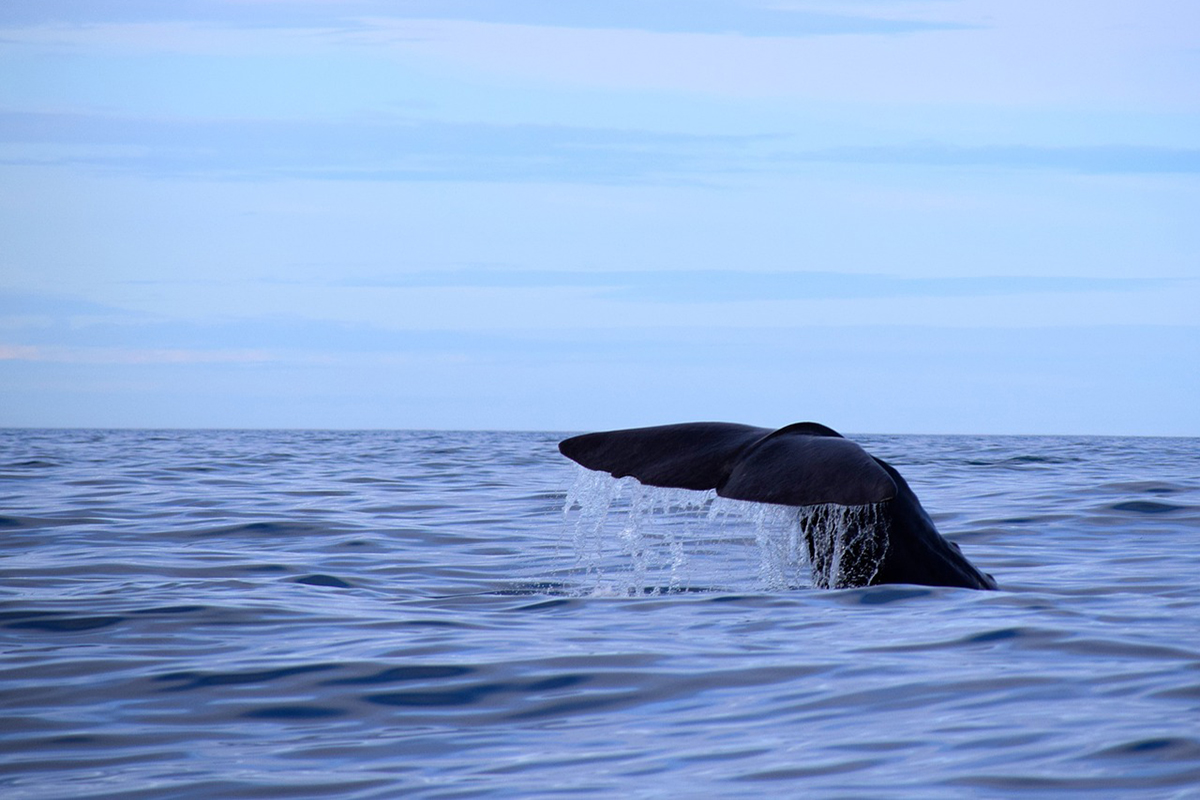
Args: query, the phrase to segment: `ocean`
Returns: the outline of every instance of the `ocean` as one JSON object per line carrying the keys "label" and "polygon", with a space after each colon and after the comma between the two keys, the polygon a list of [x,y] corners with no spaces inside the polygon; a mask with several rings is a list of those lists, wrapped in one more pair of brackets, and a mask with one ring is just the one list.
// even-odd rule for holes
{"label": "ocean", "polygon": [[853,435],[903,473],[941,530],[1001,586],[994,592],[898,585],[836,590],[813,588],[783,525],[705,494],[650,490],[580,470],[556,452],[561,432],[0,430],[0,795],[8,800],[66,798],[828,797],[833,798],[1089,797],[1200,798],[1200,439]]}

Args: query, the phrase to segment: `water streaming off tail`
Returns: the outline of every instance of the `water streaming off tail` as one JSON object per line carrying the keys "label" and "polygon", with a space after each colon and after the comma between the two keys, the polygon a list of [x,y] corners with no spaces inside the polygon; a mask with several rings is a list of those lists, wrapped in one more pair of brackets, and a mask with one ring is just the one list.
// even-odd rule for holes
{"label": "water streaming off tail", "polygon": [[593,594],[632,595],[704,590],[782,590],[806,587],[835,588],[866,585],[876,572],[887,548],[885,518],[879,506],[848,507],[829,504],[802,508],[719,498],[713,490],[705,492],[644,486],[632,478],[614,479],[604,473],[579,468],[563,508],[572,536],[576,571],[582,580],[581,590]]}
{"label": "water streaming off tail", "polygon": [[827,504],[796,509],[800,527],[811,544],[810,552],[811,572],[814,585],[820,588],[841,588],[868,585],[878,571],[886,552],[888,541],[886,517],[882,504],[855,506],[844,506]]}

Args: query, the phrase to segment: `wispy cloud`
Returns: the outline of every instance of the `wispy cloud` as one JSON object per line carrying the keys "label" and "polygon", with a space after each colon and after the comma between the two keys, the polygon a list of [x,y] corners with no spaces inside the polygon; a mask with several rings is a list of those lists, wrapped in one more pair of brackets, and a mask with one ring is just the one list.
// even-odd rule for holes
{"label": "wispy cloud", "polygon": [[223,350],[207,350],[164,348],[134,348],[28,345],[0,344],[0,361],[24,361],[65,364],[121,365],[155,365],[240,364],[263,363],[276,360],[275,356],[265,351],[243,349]]}
{"label": "wispy cloud", "polygon": [[0,112],[0,161],[10,164],[70,165],[166,177],[196,175],[242,179],[302,178],[336,180],[529,182],[534,181],[605,183],[718,179],[723,174],[798,171],[813,163],[963,168],[972,167],[1093,173],[1200,173],[1200,149],[1125,145],[1054,147],[1024,145],[973,147],[946,145],[887,145],[809,150],[790,147],[786,136],[692,135],[585,127],[389,120],[191,120],[62,113]]}
{"label": "wispy cloud", "polygon": [[341,286],[531,288],[586,288],[611,299],[659,303],[731,303],[751,301],[905,298],[954,298],[1099,292],[1127,292],[1161,288],[1184,282],[1153,278],[1111,278],[1046,276],[912,277],[824,272],[771,272],[744,270],[629,270],[575,271],[474,268],[405,273],[374,281],[347,280]]}
{"label": "wispy cloud", "polygon": [[688,419],[737,418],[773,426],[808,418],[846,421],[849,429],[882,431],[995,432],[1016,433],[1113,432],[1159,435],[1192,435],[1198,372],[1178,369],[1200,359],[1200,338],[1195,327],[971,328],[948,333],[940,328],[862,326],[830,331],[695,328],[542,332],[541,336],[506,337],[491,330],[458,342],[463,358],[427,357],[389,363],[383,354],[340,354],[321,363],[207,364],[178,369],[137,364],[21,363],[0,360],[0,379],[7,383],[0,421],[9,425],[276,427],[456,427],[558,430],[650,424]]}
{"label": "wispy cloud", "polygon": [[1200,173],[1200,149],[1121,145],[1055,147],[1025,145],[965,147],[949,145],[930,144],[925,145],[856,147],[837,148],[780,155],[780,162],[806,163],[883,164],[925,167],[991,167],[1027,170],[1062,170],[1095,174],[1136,173]]}
{"label": "wispy cloud", "polygon": [[[56,316],[36,326],[7,325],[13,319],[0,315],[4,360],[91,364],[277,363],[312,364],[354,356],[370,360],[461,357],[517,347],[522,338],[570,331],[663,330],[705,326],[714,332],[750,328],[788,329],[871,324],[965,327],[984,324],[1000,327],[1094,324],[1192,325],[1199,282],[1195,280],[1078,278],[1074,277],[904,278],[826,273],[705,271],[583,271],[468,269],[401,274],[374,280],[333,279],[326,282],[245,283],[217,293],[200,291],[191,283],[156,285],[151,297],[159,313],[127,318]],[[251,298],[250,308],[231,308],[220,299],[231,294]]]}
{"label": "wispy cloud", "polygon": [[347,26],[366,18],[455,20],[573,28],[631,29],[657,32],[730,33],[745,36],[819,36],[853,34],[901,34],[963,26],[916,16],[905,17],[876,8],[861,8],[860,12],[815,10],[781,4],[730,0],[522,0],[407,0],[398,3],[381,0],[279,0],[251,3],[222,0],[173,0],[167,3],[150,0],[40,0],[35,3],[7,3],[0,7],[0,24],[23,25],[52,23],[67,19],[77,22],[149,22],[182,21],[265,26]]}
{"label": "wispy cloud", "polygon": [[65,320],[69,318],[103,318],[128,317],[132,313],[95,301],[75,296],[44,293],[8,291],[0,289],[0,317],[41,317],[58,320]]}
{"label": "wispy cloud", "polygon": [[604,2],[564,2],[560,0],[515,0],[501,4],[480,0],[416,0],[397,7],[393,4],[386,9],[388,16],[413,19],[451,19],[484,22],[572,28],[630,29],[664,33],[734,34],[743,36],[800,37],[859,34],[903,34],[923,31],[961,28],[966,26],[946,22],[863,13],[857,14],[790,8],[783,5],[732,0],[608,0]]}
{"label": "wispy cloud", "polygon": [[83,114],[0,113],[0,142],[11,147],[2,159],[8,163],[73,165],[164,176],[204,175],[209,178],[300,178],[415,181],[430,180],[620,182],[705,174],[730,167],[728,151],[743,147],[752,137],[703,136],[560,126],[408,121],[322,121],[150,119]]}

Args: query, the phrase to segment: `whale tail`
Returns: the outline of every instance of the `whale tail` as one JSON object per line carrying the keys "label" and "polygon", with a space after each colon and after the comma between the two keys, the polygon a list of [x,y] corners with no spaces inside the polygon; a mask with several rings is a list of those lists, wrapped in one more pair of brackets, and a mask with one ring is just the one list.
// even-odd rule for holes
{"label": "whale tail", "polygon": [[607,472],[617,478],[631,476],[646,485],[697,490],[715,489],[718,495],[733,499],[798,506],[833,504],[849,506],[875,504],[894,498],[897,486],[884,468],[858,445],[825,426],[805,421],[775,430],[731,423],[699,422],[584,434],[561,441],[558,448],[565,456],[590,469]]}
{"label": "whale tail", "polygon": [[[719,497],[792,506],[878,506],[881,511],[872,541],[882,542],[883,554],[877,570],[864,580],[868,583],[905,583],[985,589],[997,588],[994,580],[971,565],[956,546],[942,537],[908,485],[893,467],[826,426],[808,421],[775,430],[731,423],[699,422],[583,434],[559,442],[560,453],[589,469],[606,472],[617,478],[632,476],[645,485],[696,490],[715,489]],[[809,545],[814,565],[820,560],[810,535]]]}

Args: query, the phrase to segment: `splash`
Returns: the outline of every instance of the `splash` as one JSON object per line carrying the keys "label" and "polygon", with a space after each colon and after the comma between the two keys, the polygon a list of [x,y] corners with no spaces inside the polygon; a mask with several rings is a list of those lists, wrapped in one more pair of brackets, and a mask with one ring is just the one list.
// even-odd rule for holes
{"label": "splash", "polygon": [[580,467],[564,502],[563,512],[571,527],[576,572],[585,576],[593,594],[635,595],[707,589],[718,590],[742,589],[750,579],[758,589],[783,590],[806,587],[843,588],[868,585],[878,570],[887,549],[887,517],[883,505],[841,506],[832,504],[798,507],[739,501],[717,497],[714,491],[701,492],[645,486],[631,478],[618,479]]}

